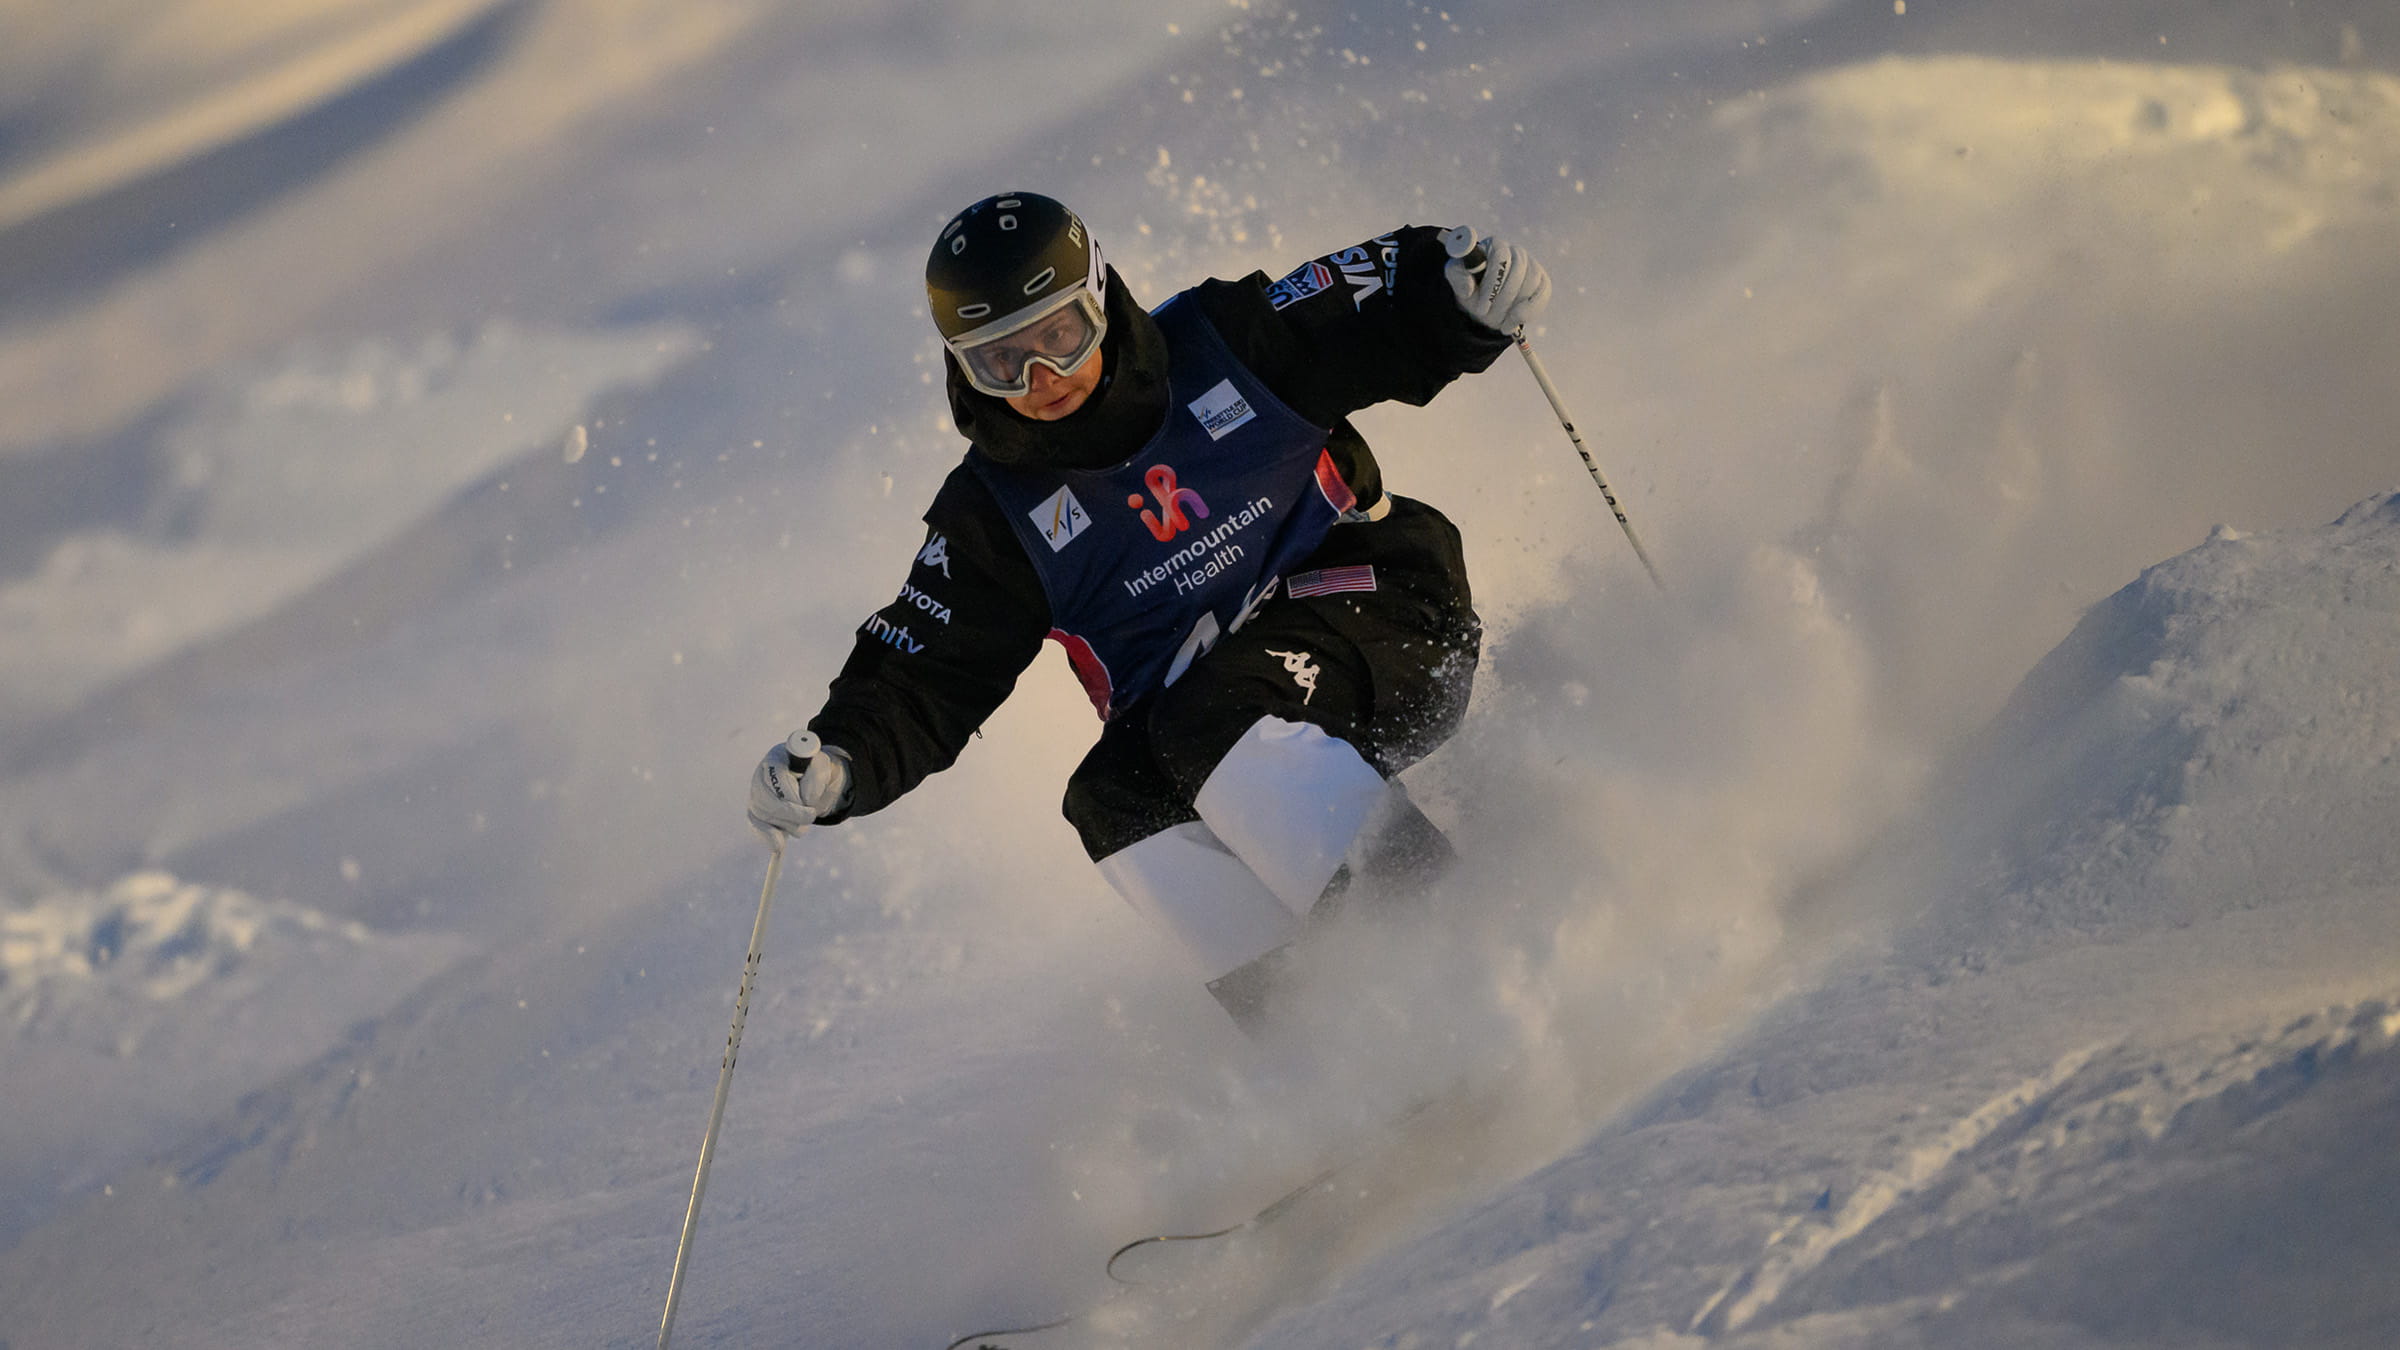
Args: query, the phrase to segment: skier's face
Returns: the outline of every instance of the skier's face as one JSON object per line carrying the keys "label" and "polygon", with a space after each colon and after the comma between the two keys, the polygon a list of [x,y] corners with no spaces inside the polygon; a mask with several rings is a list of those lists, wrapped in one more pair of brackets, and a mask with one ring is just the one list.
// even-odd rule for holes
{"label": "skier's face", "polygon": [[1104,349],[1095,349],[1090,358],[1069,375],[1060,375],[1046,365],[1033,362],[1026,371],[1030,386],[1027,393],[1007,398],[1008,405],[1019,414],[1035,421],[1056,421],[1080,409],[1099,384],[1104,364]]}

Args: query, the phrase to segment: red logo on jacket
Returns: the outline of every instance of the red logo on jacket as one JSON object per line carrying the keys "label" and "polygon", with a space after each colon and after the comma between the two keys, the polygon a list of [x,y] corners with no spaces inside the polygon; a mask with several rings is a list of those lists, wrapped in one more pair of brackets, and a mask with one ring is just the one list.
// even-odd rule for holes
{"label": "red logo on jacket", "polygon": [[1154,465],[1145,473],[1144,481],[1158,507],[1155,511],[1146,508],[1142,497],[1136,493],[1127,497],[1127,507],[1140,510],[1142,522],[1159,542],[1171,542],[1177,534],[1192,527],[1191,517],[1206,519],[1210,513],[1205,502],[1195,490],[1178,487],[1174,470],[1167,465]]}

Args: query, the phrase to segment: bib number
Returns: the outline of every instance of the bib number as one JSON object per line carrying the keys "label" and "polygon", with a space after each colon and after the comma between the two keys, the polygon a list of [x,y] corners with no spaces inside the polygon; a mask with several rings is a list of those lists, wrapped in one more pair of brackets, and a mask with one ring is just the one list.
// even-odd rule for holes
{"label": "bib number", "polygon": [[1205,654],[1221,636],[1219,621],[1213,613],[1204,613],[1195,623],[1180,647],[1164,678],[1163,687],[1171,687],[1198,657]]}
{"label": "bib number", "polygon": [[1164,677],[1162,687],[1171,687],[1198,658],[1206,654],[1225,633],[1236,632],[1253,617],[1274,594],[1280,581],[1280,577],[1269,577],[1252,590],[1230,626],[1222,626],[1213,612],[1205,613],[1193,624]]}

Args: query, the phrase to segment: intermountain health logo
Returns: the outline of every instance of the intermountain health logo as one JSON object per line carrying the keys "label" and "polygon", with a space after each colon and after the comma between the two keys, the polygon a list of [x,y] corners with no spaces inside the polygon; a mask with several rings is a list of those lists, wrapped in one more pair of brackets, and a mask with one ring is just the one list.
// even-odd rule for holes
{"label": "intermountain health logo", "polygon": [[[1140,596],[1156,585],[1167,584],[1178,594],[1195,592],[1242,560],[1247,551],[1236,538],[1254,526],[1272,520],[1276,505],[1270,498],[1260,497],[1232,510],[1205,529],[1196,530],[1180,547],[1156,564],[1122,582],[1129,595]],[[1167,522],[1162,520],[1151,528],[1156,535]],[[1156,513],[1144,511],[1145,521],[1156,519]],[[1186,505],[1199,500],[1185,488],[1191,499]],[[1162,541],[1173,536],[1161,533]],[[1171,475],[1165,481],[1171,487]]]}
{"label": "intermountain health logo", "polygon": [[1128,507],[1139,511],[1142,521],[1154,538],[1161,542],[1170,542],[1181,532],[1192,528],[1192,518],[1207,519],[1210,513],[1207,504],[1196,491],[1178,486],[1175,471],[1167,465],[1154,465],[1145,472],[1144,482],[1157,504],[1157,510],[1146,509],[1143,498],[1137,493],[1126,498]]}

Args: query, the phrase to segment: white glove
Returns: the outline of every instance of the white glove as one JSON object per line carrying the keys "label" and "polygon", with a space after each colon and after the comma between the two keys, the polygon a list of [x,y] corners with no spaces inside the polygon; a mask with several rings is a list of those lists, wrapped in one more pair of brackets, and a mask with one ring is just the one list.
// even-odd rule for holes
{"label": "white glove", "polygon": [[1525,248],[1486,236],[1478,241],[1470,227],[1460,226],[1443,231],[1441,239],[1452,260],[1445,265],[1445,275],[1464,312],[1486,326],[1511,335],[1535,320],[1546,305],[1551,287],[1546,271]]}
{"label": "white glove", "polygon": [[849,796],[851,777],[847,754],[833,747],[821,747],[815,734],[803,730],[767,751],[752,776],[747,814],[752,825],[764,832],[780,831],[795,835],[819,818],[840,808]]}

